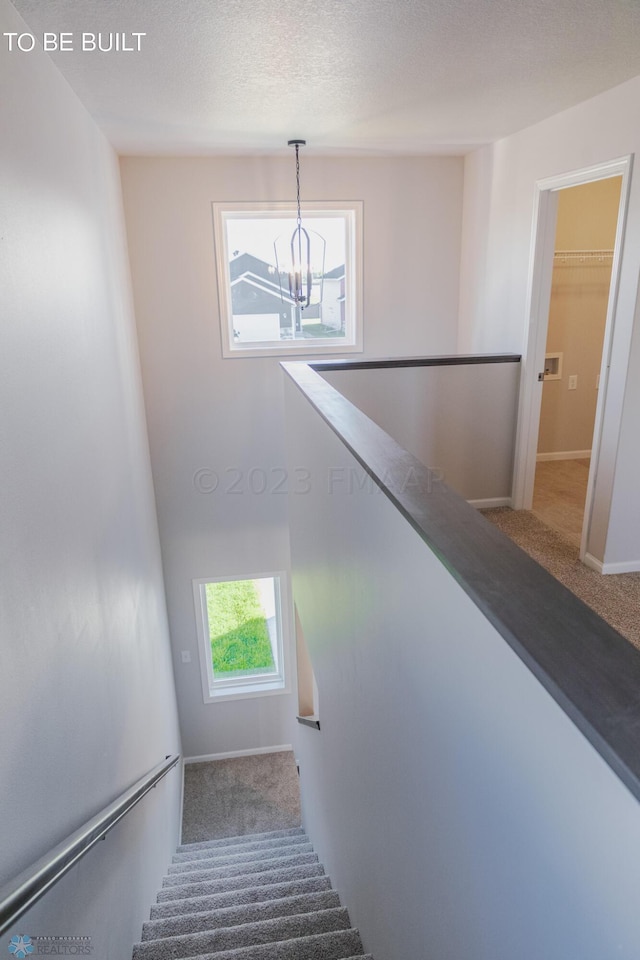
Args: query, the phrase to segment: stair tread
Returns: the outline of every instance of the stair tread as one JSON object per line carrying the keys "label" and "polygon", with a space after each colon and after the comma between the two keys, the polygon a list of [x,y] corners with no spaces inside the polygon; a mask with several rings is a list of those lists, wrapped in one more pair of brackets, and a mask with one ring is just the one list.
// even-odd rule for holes
{"label": "stair tread", "polygon": [[330,879],[325,874],[289,880],[284,882],[249,886],[201,897],[171,900],[152,905],[151,910],[151,920],[170,919],[177,916],[203,912],[293,896],[301,895],[307,893],[327,891],[331,889]]}
{"label": "stair tread", "polygon": [[324,867],[318,862],[311,862],[298,865],[270,869],[255,873],[245,873],[214,879],[164,887],[158,892],[157,899],[158,903],[183,899],[189,899],[218,893],[222,893],[251,886],[267,885],[299,879],[324,875]]}
{"label": "stair tread", "polygon": [[133,960],[374,960],[371,954],[365,954],[358,930],[351,927],[347,909],[342,906],[302,827],[200,841],[179,846],[151,911],[150,920],[143,925],[142,940],[133,947]]}
{"label": "stair tread", "polygon": [[[348,929],[264,944],[242,947],[235,949],[195,955],[189,960],[372,960],[371,955],[362,953],[362,945],[358,931],[354,929]],[[159,954],[157,960],[163,960],[163,955]]]}
{"label": "stair tread", "polygon": [[340,907],[339,896],[334,890],[292,896],[223,908],[147,922],[143,924],[142,941],[200,932],[273,918],[290,916],[320,910]]}
{"label": "stair tread", "polygon": [[252,946],[291,939],[300,939],[306,935],[346,930],[350,928],[348,912],[344,906],[302,914],[265,920],[204,932],[144,941],[134,945],[133,960],[174,960],[231,949],[242,946]]}
{"label": "stair tread", "polygon": [[175,854],[172,859],[172,863],[182,863],[211,857],[231,855],[237,853],[248,852],[252,850],[281,849],[298,846],[310,842],[304,832],[292,836],[278,837],[252,842],[230,843],[224,846],[214,847],[195,845],[197,849],[184,850]]}
{"label": "stair tread", "polygon": [[184,873],[170,874],[164,877],[162,883],[163,888],[210,880],[221,879],[238,875],[263,872],[276,869],[308,864],[318,862],[318,856],[314,853],[305,853],[292,856],[272,858],[267,860],[253,861],[237,863],[213,868],[191,871]]}
{"label": "stair tread", "polygon": [[313,852],[313,846],[309,842],[275,849],[270,847],[265,850],[249,850],[245,852],[202,858],[170,864],[168,871],[168,875],[187,874],[200,870],[215,869],[235,864],[280,859],[284,857],[297,856]]}
{"label": "stair tread", "polygon": [[273,838],[299,835],[304,833],[303,827],[296,827],[285,829],[252,834],[236,835],[210,840],[200,841],[196,841],[186,844],[182,844],[177,848],[177,852],[185,852],[195,849],[201,849],[205,847],[217,847],[232,843],[251,842]]}

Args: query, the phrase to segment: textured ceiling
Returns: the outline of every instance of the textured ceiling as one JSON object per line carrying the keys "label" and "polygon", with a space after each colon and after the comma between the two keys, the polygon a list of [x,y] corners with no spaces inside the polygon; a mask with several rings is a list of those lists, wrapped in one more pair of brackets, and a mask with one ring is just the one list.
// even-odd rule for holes
{"label": "textured ceiling", "polygon": [[314,152],[363,153],[464,153],[473,145],[498,139],[640,73],[640,0],[322,0],[12,0],[33,33],[71,31],[76,39],[84,32],[145,32],[140,53],[91,53],[78,50],[50,55],[116,147],[122,153],[268,152],[280,149],[289,137],[305,136]]}

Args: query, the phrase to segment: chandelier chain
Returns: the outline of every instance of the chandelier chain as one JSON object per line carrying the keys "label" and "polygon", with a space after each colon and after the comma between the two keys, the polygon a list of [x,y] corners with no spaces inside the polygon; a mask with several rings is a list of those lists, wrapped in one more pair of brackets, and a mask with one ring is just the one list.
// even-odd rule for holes
{"label": "chandelier chain", "polygon": [[298,144],[295,144],[296,164],[296,173],[297,195],[297,224],[299,228],[301,224],[300,188],[300,173],[299,152],[299,148]]}

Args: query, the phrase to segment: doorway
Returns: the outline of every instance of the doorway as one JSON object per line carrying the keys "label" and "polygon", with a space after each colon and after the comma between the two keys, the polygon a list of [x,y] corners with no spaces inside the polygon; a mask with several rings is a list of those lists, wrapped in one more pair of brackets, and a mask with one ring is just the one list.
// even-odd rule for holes
{"label": "doorway", "polygon": [[618,175],[558,190],[553,266],[548,318],[532,510],[545,525],[554,528],[579,549],[582,538],[603,354],[605,331],[622,182],[622,177]]}
{"label": "doorway", "polygon": [[[541,181],[536,184],[533,231],[534,244],[530,267],[528,343],[523,365],[513,495],[514,509],[532,510],[537,464],[551,461],[538,459],[538,453],[574,454],[570,459],[589,461],[582,464],[588,476],[582,519],[578,520],[577,529],[581,527],[580,560],[602,573],[610,506],[613,487],[613,465],[621,414],[623,382],[618,378],[608,380],[619,282],[621,255],[632,162],[631,156]],[[557,215],[562,193],[572,188],[608,180],[615,182],[608,185],[610,192],[617,191],[619,197],[612,254],[605,265],[610,277],[603,337],[600,349],[600,368],[593,378],[586,370],[581,382],[578,372],[559,363],[564,357],[547,357],[547,354],[564,354],[564,350],[547,348],[556,249]],[[578,384],[592,387],[595,410],[591,426],[591,442],[565,439],[562,449],[550,450],[538,445],[549,442],[541,424],[543,391],[554,382],[544,376],[546,369],[567,393],[579,393]],[[599,250],[594,241],[582,239],[578,248],[576,238],[566,233],[558,239],[569,252]],[[580,195],[566,193],[569,203]],[[586,271],[589,267],[583,262],[580,268]],[[591,455],[576,456],[585,450]],[[624,322],[621,328],[622,337],[625,332]],[[569,389],[569,375],[573,378]]]}

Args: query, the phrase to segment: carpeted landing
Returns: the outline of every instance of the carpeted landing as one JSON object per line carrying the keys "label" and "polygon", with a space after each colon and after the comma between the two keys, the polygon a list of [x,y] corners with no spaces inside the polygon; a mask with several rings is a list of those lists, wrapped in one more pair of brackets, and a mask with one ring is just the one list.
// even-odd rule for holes
{"label": "carpeted landing", "polygon": [[579,559],[579,550],[572,542],[547,526],[530,512],[502,507],[482,511],[483,515],[501,529],[505,534],[633,644],[640,649],[640,573],[602,575],[586,567]]}
{"label": "carpeted landing", "polygon": [[355,960],[372,960],[371,955],[365,955],[358,931],[351,926],[348,915],[302,829],[295,828],[187,844],[178,848],[151,913],[151,920],[143,925],[142,941],[134,946],[133,960],[177,960],[182,957],[197,960]]}
{"label": "carpeted landing", "polygon": [[186,843],[299,827],[301,818],[298,775],[293,753],[289,751],[205,762],[186,764],[184,770],[184,791],[182,840]]}

